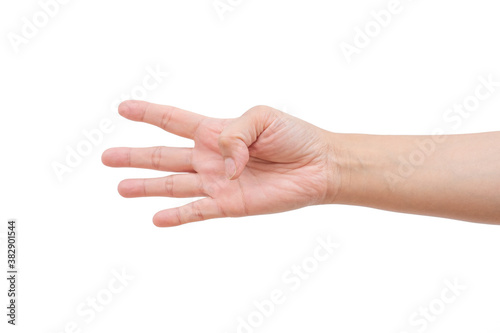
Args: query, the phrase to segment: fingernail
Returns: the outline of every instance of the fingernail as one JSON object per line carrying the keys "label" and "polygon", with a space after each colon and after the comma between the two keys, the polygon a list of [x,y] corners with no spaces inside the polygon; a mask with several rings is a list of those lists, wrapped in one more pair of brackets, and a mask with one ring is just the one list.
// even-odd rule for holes
{"label": "fingernail", "polygon": [[226,176],[228,179],[232,179],[236,173],[236,166],[234,160],[230,157],[226,158],[225,159],[225,166]]}

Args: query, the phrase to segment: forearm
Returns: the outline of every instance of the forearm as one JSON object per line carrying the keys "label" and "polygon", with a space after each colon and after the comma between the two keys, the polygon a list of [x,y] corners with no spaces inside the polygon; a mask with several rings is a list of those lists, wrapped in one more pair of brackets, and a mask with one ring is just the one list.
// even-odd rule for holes
{"label": "forearm", "polygon": [[386,136],[330,133],[328,137],[335,153],[333,165],[338,169],[340,177],[340,187],[330,199],[334,203],[365,206],[394,211],[417,214],[437,216],[484,223],[500,223],[500,132],[490,132],[477,134],[453,135],[437,137],[427,136]]}

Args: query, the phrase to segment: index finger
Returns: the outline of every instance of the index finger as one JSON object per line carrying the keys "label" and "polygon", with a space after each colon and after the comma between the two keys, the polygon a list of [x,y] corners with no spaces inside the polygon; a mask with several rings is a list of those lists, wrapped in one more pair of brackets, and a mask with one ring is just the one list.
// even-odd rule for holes
{"label": "index finger", "polygon": [[187,138],[193,139],[196,131],[202,120],[207,117],[171,106],[155,104],[143,101],[129,100],[121,103],[118,108],[119,114],[130,120],[148,123],[159,127],[173,134]]}

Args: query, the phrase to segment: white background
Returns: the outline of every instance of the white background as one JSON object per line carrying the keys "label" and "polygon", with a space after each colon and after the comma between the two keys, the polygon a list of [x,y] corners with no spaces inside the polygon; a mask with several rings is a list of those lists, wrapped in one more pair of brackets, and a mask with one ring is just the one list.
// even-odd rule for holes
{"label": "white background", "polygon": [[[24,0],[0,4],[1,54],[0,69],[1,113],[0,232],[5,236],[7,218],[17,218],[19,231],[19,290],[18,327],[6,325],[7,283],[3,277],[0,284],[1,332],[64,332],[67,324],[75,321],[79,332],[237,332],[238,316],[246,320],[256,309],[254,302],[268,299],[273,288],[285,291],[288,297],[253,332],[418,332],[421,327],[408,321],[419,308],[438,304],[447,279],[468,287],[420,332],[500,332],[500,227],[344,206],[312,207],[276,215],[206,221],[175,228],[159,229],[152,224],[152,216],[159,210],[186,203],[187,199],[153,198],[124,199],[115,190],[120,179],[160,175],[155,171],[106,168],[99,159],[104,149],[115,146],[184,146],[192,144],[149,125],[121,120],[113,103],[141,84],[148,67],[168,71],[169,76],[145,97],[148,101],[172,105],[214,117],[237,117],[255,104],[268,104],[332,131],[383,134],[428,134],[438,126],[450,134],[499,130],[500,88],[457,128],[452,128],[442,119],[446,110],[473,93],[480,75],[500,79],[499,62],[500,57],[498,3],[490,0],[460,1],[401,0],[401,12],[348,63],[340,48],[341,42],[353,43],[356,29],[373,20],[369,13],[387,8],[389,1],[328,1],[242,0],[220,18],[211,0],[172,1],[133,0],[69,1],[16,52],[8,37],[22,32],[23,16],[29,20],[42,9],[36,0]],[[316,237],[338,239],[341,247],[292,293],[281,275],[310,256],[317,245]],[[85,138],[81,131],[96,129],[103,118],[111,119],[113,128],[82,162],[59,181],[51,165],[56,161],[64,164],[67,146],[74,148]],[[105,290],[114,273],[123,269],[135,278],[87,323],[76,308]],[[5,238],[1,239],[1,270],[6,271]]]}

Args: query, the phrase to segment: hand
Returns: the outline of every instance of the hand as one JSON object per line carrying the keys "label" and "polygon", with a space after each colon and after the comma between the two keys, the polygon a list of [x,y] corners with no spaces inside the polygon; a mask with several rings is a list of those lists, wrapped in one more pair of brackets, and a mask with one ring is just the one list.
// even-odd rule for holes
{"label": "hand", "polygon": [[101,158],[106,166],[145,168],[179,173],[160,178],[123,180],[118,187],[119,193],[126,198],[150,196],[181,197],[205,197],[186,205],[158,212],[153,218],[154,224],[161,227],[174,226],[190,222],[222,217],[235,217],[282,212],[306,206],[331,202],[339,187],[339,172],[335,166],[334,153],[327,137],[328,132],[287,114],[266,106],[256,106],[237,119],[218,119],[206,117],[170,106],[163,106],[140,101],[125,101],[119,107],[119,113],[126,118],[155,125],[171,133],[194,140],[194,148],[153,147],[149,148],[112,148],[105,151]]}

